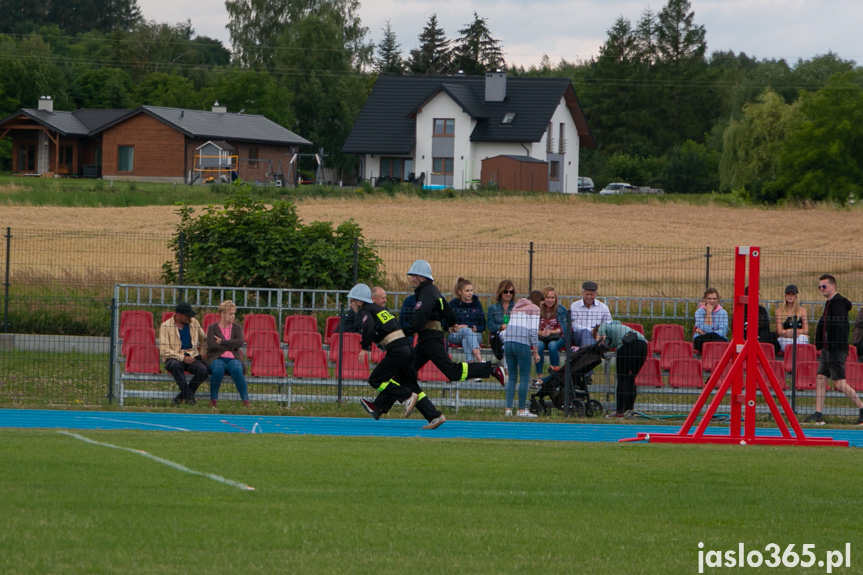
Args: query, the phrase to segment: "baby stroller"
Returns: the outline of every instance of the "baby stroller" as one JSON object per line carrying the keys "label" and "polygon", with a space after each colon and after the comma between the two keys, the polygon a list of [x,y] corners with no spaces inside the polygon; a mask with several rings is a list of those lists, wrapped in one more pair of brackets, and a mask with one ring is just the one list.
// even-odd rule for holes
{"label": "baby stroller", "polygon": [[[570,356],[570,387],[569,396],[572,413],[577,417],[592,417],[603,412],[603,405],[598,401],[590,398],[585,376],[601,363],[607,348],[603,343],[582,347]],[[558,371],[554,372],[548,377],[544,378],[541,388],[535,393],[531,395],[530,406],[530,411],[535,414],[549,415],[552,409],[544,398],[548,398],[553,406],[563,411],[566,391],[564,386],[565,374],[565,366]]]}

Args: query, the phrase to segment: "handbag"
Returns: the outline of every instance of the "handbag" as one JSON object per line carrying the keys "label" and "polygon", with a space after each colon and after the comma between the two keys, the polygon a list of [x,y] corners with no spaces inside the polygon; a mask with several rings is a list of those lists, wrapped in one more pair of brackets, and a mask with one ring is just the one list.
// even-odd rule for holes
{"label": "handbag", "polygon": [[547,344],[552,342],[557,341],[561,338],[560,334],[550,334],[552,335],[544,336],[540,336],[538,337],[539,341],[540,341]]}

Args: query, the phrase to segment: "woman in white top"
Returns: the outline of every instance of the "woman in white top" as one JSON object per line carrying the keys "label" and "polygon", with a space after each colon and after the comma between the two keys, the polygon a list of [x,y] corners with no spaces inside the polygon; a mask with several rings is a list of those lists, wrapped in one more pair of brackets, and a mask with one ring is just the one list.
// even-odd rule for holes
{"label": "woman in white top", "polygon": [[796,322],[797,344],[808,344],[808,316],[806,308],[800,306],[798,298],[798,287],[792,284],[785,287],[785,303],[777,306],[775,314],[776,329],[780,348],[783,352],[788,344],[794,343],[794,329]]}
{"label": "woman in white top", "polygon": [[517,301],[510,316],[507,329],[501,333],[504,343],[504,354],[508,372],[505,395],[506,399],[506,416],[512,415],[512,409],[515,392],[516,377],[520,378],[518,391],[519,403],[517,415],[523,417],[537,417],[526,408],[527,396],[531,366],[539,361],[539,357],[537,349],[539,321],[540,314],[539,307],[527,299],[523,298]]}

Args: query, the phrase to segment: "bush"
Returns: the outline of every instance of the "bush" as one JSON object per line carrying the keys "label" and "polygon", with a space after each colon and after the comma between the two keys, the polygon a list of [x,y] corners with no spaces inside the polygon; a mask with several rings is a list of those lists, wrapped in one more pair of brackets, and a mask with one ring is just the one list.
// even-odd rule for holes
{"label": "bush", "polygon": [[[382,262],[371,243],[366,242],[358,225],[350,219],[335,228],[328,222],[314,222],[304,226],[300,221],[293,203],[285,200],[275,201],[270,207],[252,197],[250,184],[235,183],[237,193],[225,202],[224,209],[210,206],[196,218],[192,208],[183,205],[179,210],[181,221],[177,228],[178,235],[168,244],[175,254],[175,260],[163,263],[163,277],[167,283],[178,283],[181,265],[183,269],[183,283],[187,285],[325,289],[348,289],[353,284],[354,242],[358,243],[358,276],[360,281],[375,283],[380,279]],[[181,253],[180,237],[184,240]]]}

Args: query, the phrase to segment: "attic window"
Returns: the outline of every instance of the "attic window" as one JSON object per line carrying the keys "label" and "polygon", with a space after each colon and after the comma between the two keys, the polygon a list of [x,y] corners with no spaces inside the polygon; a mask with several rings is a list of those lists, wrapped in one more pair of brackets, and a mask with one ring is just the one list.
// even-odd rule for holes
{"label": "attic window", "polygon": [[512,124],[517,114],[518,113],[511,112],[507,113],[506,113],[502,120],[502,124]]}

